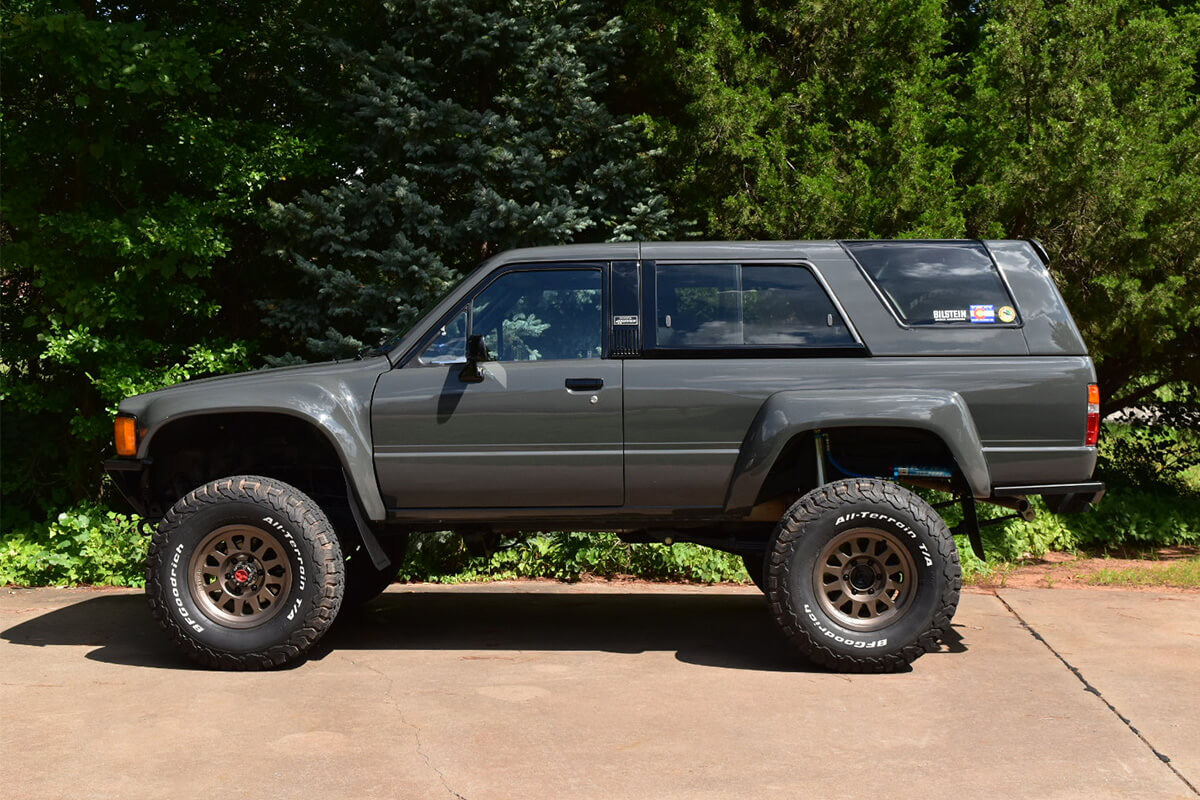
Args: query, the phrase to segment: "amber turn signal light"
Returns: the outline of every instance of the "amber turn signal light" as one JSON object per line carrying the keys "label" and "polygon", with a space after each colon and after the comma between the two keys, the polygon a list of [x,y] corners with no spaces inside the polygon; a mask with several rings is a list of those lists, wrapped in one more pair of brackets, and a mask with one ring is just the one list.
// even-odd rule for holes
{"label": "amber turn signal light", "polygon": [[115,442],[118,455],[123,456],[135,456],[137,452],[137,419],[131,416],[119,416],[115,418],[114,428]]}
{"label": "amber turn signal light", "polygon": [[1100,392],[1097,384],[1088,384],[1087,422],[1085,440],[1085,446],[1097,446],[1100,428]]}

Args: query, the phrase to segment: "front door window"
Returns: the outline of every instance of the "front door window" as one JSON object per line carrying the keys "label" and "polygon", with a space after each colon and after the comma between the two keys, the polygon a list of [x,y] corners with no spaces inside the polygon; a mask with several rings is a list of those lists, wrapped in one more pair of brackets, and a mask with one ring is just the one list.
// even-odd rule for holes
{"label": "front door window", "polygon": [[473,300],[471,310],[471,334],[482,336],[492,358],[497,361],[535,361],[600,358],[602,354],[602,283],[600,270],[576,269],[572,270],[534,270],[508,273],[497,279]]}

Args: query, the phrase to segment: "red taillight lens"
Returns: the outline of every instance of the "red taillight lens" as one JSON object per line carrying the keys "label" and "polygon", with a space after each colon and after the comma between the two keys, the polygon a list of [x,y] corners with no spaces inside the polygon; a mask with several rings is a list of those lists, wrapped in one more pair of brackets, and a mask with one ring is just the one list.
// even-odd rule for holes
{"label": "red taillight lens", "polygon": [[1088,389],[1087,424],[1086,429],[1085,446],[1097,446],[1100,428],[1100,392],[1097,384],[1089,384]]}

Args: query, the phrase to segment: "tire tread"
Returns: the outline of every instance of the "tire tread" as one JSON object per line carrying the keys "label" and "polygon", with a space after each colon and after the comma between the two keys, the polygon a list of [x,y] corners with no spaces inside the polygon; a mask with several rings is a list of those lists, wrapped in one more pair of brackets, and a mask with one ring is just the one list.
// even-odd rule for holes
{"label": "tire tread", "polygon": [[[961,573],[955,542],[943,520],[929,504],[911,492],[893,483],[870,479],[846,479],[827,484],[806,494],[790,508],[779,524],[768,555],[767,576],[767,593],[770,612],[788,640],[813,662],[836,671],[856,673],[886,673],[903,669],[922,654],[935,651],[941,638],[948,632],[960,596],[962,584]],[[913,641],[897,651],[881,655],[852,655],[838,652],[825,645],[823,637],[816,636],[799,620],[791,595],[789,574],[792,564],[787,554],[793,543],[804,535],[805,527],[826,514],[864,502],[889,505],[901,513],[910,515],[934,534],[932,538],[942,569],[943,590],[929,626]]]}
{"label": "tire tread", "polygon": [[[239,475],[216,480],[197,488],[176,502],[160,523],[150,542],[147,563],[146,594],[153,616],[172,641],[189,657],[206,667],[230,670],[258,670],[278,668],[299,658],[329,629],[339,610],[344,584],[340,546],[324,513],[317,504],[297,489],[274,479],[251,475]],[[287,641],[250,653],[231,653],[213,649],[194,640],[177,621],[165,601],[166,591],[159,577],[170,534],[191,516],[206,507],[227,502],[251,502],[287,517],[304,534],[296,539],[299,546],[308,548],[314,563],[322,563],[325,577],[320,595],[304,616],[304,624],[292,632]]]}

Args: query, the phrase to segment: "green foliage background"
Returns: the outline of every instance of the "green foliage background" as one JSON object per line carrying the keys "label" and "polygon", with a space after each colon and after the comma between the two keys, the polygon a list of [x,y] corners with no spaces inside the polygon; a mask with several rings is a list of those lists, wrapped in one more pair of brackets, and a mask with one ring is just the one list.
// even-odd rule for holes
{"label": "green foliage background", "polygon": [[1200,314],[1200,3],[1169,0],[825,0],[803,3],[661,0],[596,2],[393,0],[336,5],[306,0],[249,0],[229,6],[186,0],[123,4],[15,0],[1,6],[3,190],[0,194],[0,521],[6,554],[26,562],[90,531],[128,532],[126,522],[107,516],[108,491],[100,475],[116,404],[124,396],[196,377],[349,352],[393,334],[479,260],[508,246],[619,238],[1021,237],[1039,237],[1054,257],[1053,272],[1096,358],[1107,413],[1148,401],[1158,410],[1114,429],[1102,468],[1114,490],[1098,515],[1001,535],[996,552],[1022,552],[1022,535],[1063,546],[1104,539],[1194,541]]}

